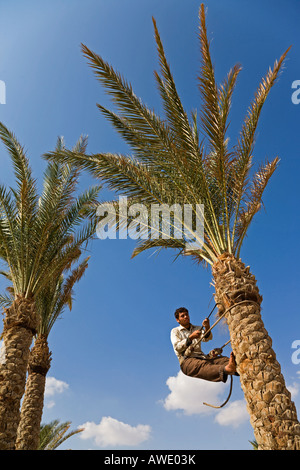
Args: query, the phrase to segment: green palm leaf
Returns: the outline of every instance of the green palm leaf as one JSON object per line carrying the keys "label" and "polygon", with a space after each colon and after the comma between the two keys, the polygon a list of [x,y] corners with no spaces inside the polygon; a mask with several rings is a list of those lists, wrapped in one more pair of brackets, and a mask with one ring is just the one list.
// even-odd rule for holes
{"label": "green palm leaf", "polygon": [[[250,106],[236,143],[230,147],[228,138],[229,118],[233,94],[241,68],[238,64],[233,67],[219,86],[216,82],[207,34],[204,6],[200,9],[200,24],[199,39],[201,51],[201,65],[198,80],[202,104],[198,112],[188,113],[184,108],[176,87],[155,20],[153,22],[160,68],[160,73],[154,72],[163,105],[164,117],[159,116],[145,105],[135,94],[131,85],[107,62],[83,44],[82,49],[97,78],[101,82],[116,108],[116,112],[97,104],[100,110],[132,148],[132,156],[102,153],[91,155],[62,149],[55,154],[51,152],[44,156],[49,160],[67,162],[89,172],[106,183],[110,189],[132,200],[137,200],[148,208],[153,203],[191,205],[195,214],[195,205],[204,204],[204,241],[198,249],[187,249],[182,246],[182,241],[174,238],[153,240],[142,240],[135,250],[134,255],[149,248],[175,248],[181,254],[188,254],[202,262],[213,264],[223,252],[238,254],[250,223],[261,206],[263,193],[278,163],[277,159],[251,174],[255,134],[263,105],[277,78],[288,50],[280,58],[262,81]],[[147,229],[151,230],[151,220]]]}
{"label": "green palm leaf", "polygon": [[[0,136],[11,158],[16,176],[16,188],[10,188],[0,187],[0,256],[9,269],[15,294],[37,295],[47,283],[51,276],[58,277],[72,264],[72,260],[77,257],[85,243],[96,233],[96,219],[97,197],[101,187],[97,185],[78,195],[76,193],[79,181],[79,170],[71,165],[54,162],[49,162],[44,175],[44,184],[41,196],[38,197],[35,180],[33,179],[28,159],[13,133],[0,122]],[[87,141],[86,137],[81,137],[73,148],[73,152],[85,152]],[[65,146],[61,137],[57,143],[55,152],[61,151]]]}
{"label": "green palm leaf", "polygon": [[60,423],[59,420],[55,420],[47,424],[42,424],[40,431],[40,442],[38,450],[55,450],[65,441],[72,436],[77,434],[83,431],[83,429],[78,429],[68,432],[69,428],[70,428],[71,422]]}

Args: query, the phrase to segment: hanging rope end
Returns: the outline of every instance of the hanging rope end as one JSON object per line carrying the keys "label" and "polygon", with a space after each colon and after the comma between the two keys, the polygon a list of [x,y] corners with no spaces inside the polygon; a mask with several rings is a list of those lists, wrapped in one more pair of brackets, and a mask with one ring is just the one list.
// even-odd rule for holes
{"label": "hanging rope end", "polygon": [[230,398],[232,391],[233,380],[233,376],[231,375],[230,374],[230,379],[231,379],[229,395],[228,396],[224,403],[218,406],[212,405],[205,402],[203,402],[203,405],[211,407],[217,409],[219,409],[226,405]]}

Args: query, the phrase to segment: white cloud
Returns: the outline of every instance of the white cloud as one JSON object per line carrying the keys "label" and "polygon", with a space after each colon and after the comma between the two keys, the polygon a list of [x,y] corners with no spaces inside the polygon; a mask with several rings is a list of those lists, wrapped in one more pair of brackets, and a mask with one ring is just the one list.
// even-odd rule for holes
{"label": "white cloud", "polygon": [[126,445],[127,446],[135,446],[149,439],[151,430],[151,426],[139,424],[135,427],[117,420],[111,417],[103,417],[99,424],[92,422],[87,422],[79,427],[84,429],[84,431],[80,433],[80,439],[93,439],[96,445],[101,447]]}
{"label": "white cloud", "polygon": [[54,395],[60,393],[64,392],[69,386],[67,383],[57,379],[53,377],[47,377],[46,379],[45,396],[49,397]]}
{"label": "white cloud", "polygon": [[[207,402],[211,404],[217,404],[223,399],[219,397],[224,394],[224,384],[206,381],[186,376],[180,370],[176,377],[169,377],[166,383],[170,390],[169,394],[163,402],[164,406],[167,410],[181,410],[188,415],[195,414],[202,414],[211,412],[212,409],[204,405],[203,402]],[[226,386],[225,389],[228,391]]]}
{"label": "white cloud", "polygon": [[48,399],[45,404],[46,408],[49,409],[53,408],[55,405],[55,401],[53,400],[48,401]]}
{"label": "white cloud", "polygon": [[226,405],[226,407],[221,409],[215,417],[215,421],[222,426],[232,426],[235,428],[244,423],[245,422],[249,421],[249,415],[247,411],[246,404],[244,400],[238,400]]}
{"label": "white cloud", "polygon": [[166,383],[170,389],[170,393],[163,402],[165,409],[170,410],[182,410],[186,415],[216,413],[215,421],[222,426],[231,425],[229,426],[237,427],[241,424],[249,419],[249,415],[246,408],[246,404],[244,400],[236,401],[226,405],[226,407],[218,411],[203,404],[203,401],[217,406],[223,402],[227,395],[228,391],[228,384],[225,385],[221,383],[209,382],[195,378],[187,377],[180,370],[176,377],[169,377]]}
{"label": "white cloud", "polygon": [[45,394],[45,405],[48,409],[53,408],[55,404],[54,400],[49,400],[49,397],[53,397],[55,395],[63,393],[63,392],[69,388],[69,385],[65,382],[57,379],[53,377],[46,377]]}
{"label": "white cloud", "polygon": [[287,386],[287,387],[290,392],[292,396],[292,399],[295,399],[299,392],[299,384],[295,382],[292,384]]}

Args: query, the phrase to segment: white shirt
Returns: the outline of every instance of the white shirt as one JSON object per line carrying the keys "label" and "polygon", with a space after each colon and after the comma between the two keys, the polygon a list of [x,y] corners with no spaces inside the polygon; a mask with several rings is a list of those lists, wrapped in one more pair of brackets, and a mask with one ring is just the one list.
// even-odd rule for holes
{"label": "white shirt", "polygon": [[[173,347],[175,353],[181,365],[185,357],[185,352],[189,345],[187,342],[190,334],[196,330],[201,330],[202,327],[190,324],[190,326],[188,329],[182,326],[181,325],[171,330],[171,340]],[[204,336],[200,342],[198,338],[193,339],[191,343],[190,343],[193,347],[193,351],[188,354],[189,357],[196,357],[205,359],[206,355],[202,352],[201,347],[201,341],[206,342],[212,339],[212,331],[206,339]]]}

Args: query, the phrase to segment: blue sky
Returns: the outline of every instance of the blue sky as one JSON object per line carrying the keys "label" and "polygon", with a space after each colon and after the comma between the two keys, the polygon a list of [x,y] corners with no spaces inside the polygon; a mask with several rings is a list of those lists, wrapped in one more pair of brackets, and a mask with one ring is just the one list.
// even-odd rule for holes
{"label": "blue sky", "polygon": [[[43,421],[71,421],[73,429],[85,424],[85,431],[66,442],[62,448],[83,449],[249,449],[253,434],[240,385],[236,378],[230,404],[221,411],[208,409],[202,405],[202,401],[221,403],[228,392],[228,385],[207,383],[182,377],[169,340],[170,329],[176,326],[173,313],[178,306],[189,307],[192,323],[201,323],[213,306],[211,272],[195,265],[191,260],[179,258],[174,263],[174,252],[164,252],[155,257],[146,252],[132,260],[133,240],[95,240],[90,247],[90,265],[83,280],[78,284],[72,312],[67,311],[54,327],[48,339],[53,358],[48,377]],[[109,101],[81,53],[81,42],[105,58],[131,82],[135,91],[152,109],[161,110],[153,73],[158,67],[151,17],[155,17],[182,101],[188,111],[200,106],[196,81],[200,58],[197,35],[199,0],[123,0],[6,1],[0,0],[0,78],[6,85],[6,104],[0,104],[0,120],[14,132],[27,151],[35,175],[41,183],[46,164],[40,155],[53,149],[58,136],[63,135],[68,146],[72,146],[81,134],[89,135],[88,152],[128,152],[127,148],[97,109],[96,102],[109,107]],[[270,65],[292,44],[291,50],[279,80],[272,90],[262,113],[255,152],[255,163],[280,155],[281,162],[264,196],[265,209],[255,219],[243,247],[242,258],[256,276],[263,299],[263,319],[287,383],[299,408],[300,371],[297,350],[291,347],[300,338],[297,293],[299,289],[299,178],[300,164],[299,145],[300,105],[292,103],[292,83],[300,78],[299,2],[295,0],[258,1],[207,0],[207,29],[212,42],[211,50],[218,82],[237,61],[243,65],[234,97],[229,136],[234,142],[257,86]],[[8,156],[0,145],[0,183],[14,184]],[[208,348],[222,345],[228,338],[225,328],[217,327]],[[95,181],[84,173],[81,185],[86,187]],[[104,188],[102,198],[108,194]]]}

